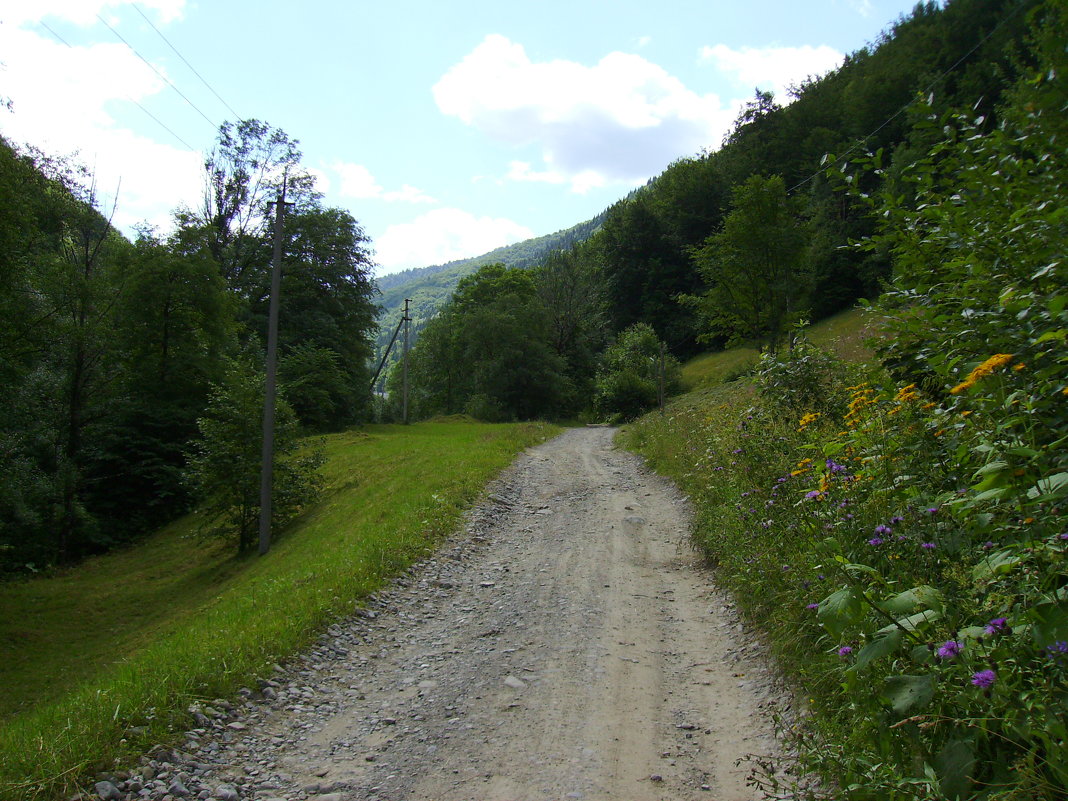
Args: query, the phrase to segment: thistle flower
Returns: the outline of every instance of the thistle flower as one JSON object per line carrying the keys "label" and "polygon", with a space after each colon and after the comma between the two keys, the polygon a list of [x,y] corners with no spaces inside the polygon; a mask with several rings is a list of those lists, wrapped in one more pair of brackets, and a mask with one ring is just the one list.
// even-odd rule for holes
{"label": "thistle flower", "polygon": [[848,646],[843,646],[837,650],[840,656],[844,656],[849,655],[853,651],[852,647]]}
{"label": "thistle flower", "polygon": [[972,684],[981,688],[989,688],[994,683],[996,676],[995,671],[989,669],[973,673],[971,681]]}
{"label": "thistle flower", "polygon": [[991,619],[985,628],[985,632],[991,635],[1005,631],[1008,629],[1007,618],[1003,617]]}
{"label": "thistle flower", "polygon": [[960,653],[961,647],[959,643],[953,640],[944,642],[937,652],[938,657],[942,659],[952,659]]}

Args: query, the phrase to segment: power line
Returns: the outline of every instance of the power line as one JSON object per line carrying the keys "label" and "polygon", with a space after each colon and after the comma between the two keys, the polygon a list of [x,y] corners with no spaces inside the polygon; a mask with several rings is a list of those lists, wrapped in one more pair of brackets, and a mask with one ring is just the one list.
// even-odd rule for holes
{"label": "power line", "polygon": [[218,130],[219,126],[215,123],[202,111],[165,76],[153,65],[146,59],[115,30],[99,13],[96,18],[109,29],[118,38],[162,80],[169,86],[199,114],[214,130]]}
{"label": "power line", "polygon": [[137,3],[131,3],[133,7],[137,12],[145,21],[186,65],[229,111],[233,114],[235,119],[241,119],[240,115],[231,107],[196,69],[191,64],[166,37],[151,21],[140,8]]}
{"label": "power line", "polygon": [[[128,101],[133,103],[155,122],[189,150],[196,151],[194,147],[189,144],[154,115],[143,105],[131,96],[125,95]],[[42,20],[37,23],[54,36],[60,42],[73,50],[75,48]]]}
{"label": "power line", "polygon": [[[992,37],[998,30],[1016,16],[1026,4],[1021,0],[1012,11],[1000,21],[966,53],[940,75],[933,79],[923,92],[923,96],[929,96],[936,85],[953,72],[967,59]],[[915,97],[889,117],[867,135],[859,139],[837,159],[844,159],[910,108],[916,101]],[[788,194],[791,194],[822,173],[821,168],[807,177],[788,190]]]}

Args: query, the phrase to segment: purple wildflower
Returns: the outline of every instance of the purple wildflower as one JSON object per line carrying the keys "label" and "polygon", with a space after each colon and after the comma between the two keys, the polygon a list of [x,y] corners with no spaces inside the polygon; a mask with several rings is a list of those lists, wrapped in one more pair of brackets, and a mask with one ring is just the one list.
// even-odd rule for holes
{"label": "purple wildflower", "polygon": [[814,490],[807,492],[805,498],[809,499],[817,498],[822,494],[817,490]]}
{"label": "purple wildflower", "polygon": [[939,510],[939,507],[930,507],[926,509],[927,513],[932,515],[936,514]]}
{"label": "purple wildflower", "polygon": [[988,688],[994,683],[996,676],[995,671],[988,669],[973,674],[971,682],[974,685],[981,688]]}
{"label": "purple wildflower", "polygon": [[884,540],[880,537],[874,537],[868,540],[868,544],[874,546],[878,546],[884,543]]}
{"label": "purple wildflower", "polygon": [[817,603],[810,603],[806,605],[806,609],[815,610],[819,608],[819,604]]}
{"label": "purple wildflower", "polygon": [[1063,533],[1059,535],[1058,534],[1058,538],[1062,540],[1068,540],[1068,533]]}
{"label": "purple wildflower", "polygon": [[985,632],[990,635],[1000,633],[1008,630],[1007,618],[1003,617],[998,617],[990,621],[985,628]]}
{"label": "purple wildflower", "polygon": [[942,659],[952,659],[960,653],[961,647],[959,643],[953,640],[945,642],[938,650],[937,653],[938,657]]}
{"label": "purple wildflower", "polygon": [[852,647],[848,646],[843,646],[838,649],[838,655],[845,656],[849,654],[853,651]]}
{"label": "purple wildflower", "polygon": [[904,518],[901,516],[895,516],[890,519],[890,524],[892,525],[904,522]]}
{"label": "purple wildflower", "polygon": [[992,549],[996,545],[991,541],[987,541],[982,545],[983,550],[988,550]]}
{"label": "purple wildflower", "polygon": [[936,548],[936,544],[932,542],[925,542],[920,544],[922,548],[928,550],[933,550]]}
{"label": "purple wildflower", "polygon": [[888,535],[893,532],[889,526],[882,524],[879,525],[874,528],[874,533],[878,535]]}
{"label": "purple wildflower", "polygon": [[1064,641],[1056,641],[1055,643],[1046,647],[1048,654],[1053,657],[1059,654],[1068,654],[1068,642]]}

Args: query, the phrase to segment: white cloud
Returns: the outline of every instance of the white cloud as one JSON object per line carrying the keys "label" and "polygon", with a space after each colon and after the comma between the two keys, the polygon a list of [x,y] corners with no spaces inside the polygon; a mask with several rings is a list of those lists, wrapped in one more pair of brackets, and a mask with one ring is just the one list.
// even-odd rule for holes
{"label": "white cloud", "polygon": [[845,57],[842,53],[826,45],[793,47],[743,48],[737,50],[721,44],[702,48],[699,55],[701,62],[713,64],[716,69],[732,74],[738,84],[751,90],[755,87],[774,92],[778,101],[783,104],[788,100],[787,89],[792,84],[799,84],[807,77],[821,75],[839,66]]}
{"label": "white cloud", "polygon": [[340,176],[339,194],[345,197],[360,199],[381,199],[388,202],[421,203],[436,203],[435,199],[416,187],[405,184],[398,190],[387,191],[380,185],[367,167],[356,163],[336,162],[331,166]]}
{"label": "white cloud", "polygon": [[[97,15],[114,8],[132,4],[136,0],[34,0],[30,3],[26,0],[4,0],[0,5],[5,23],[16,26],[49,18],[60,19],[80,25],[89,25],[95,22]],[[181,18],[186,4],[185,0],[139,0],[141,6],[155,11],[159,22],[167,23]]]}
{"label": "white cloud", "polygon": [[646,47],[650,44],[652,40],[650,36],[641,36],[637,41],[637,47],[642,48]]}
{"label": "white cloud", "polygon": [[870,0],[849,0],[849,4],[863,17],[869,17],[872,13],[874,9]]}
{"label": "white cloud", "polygon": [[358,199],[365,199],[378,197],[382,194],[383,190],[371,173],[365,166],[352,163],[337,162],[332,165],[334,170],[340,175],[341,180],[338,190],[341,195]]}
{"label": "white cloud", "polygon": [[544,169],[510,170],[515,180],[566,180],[577,193],[601,184],[639,182],[662,170],[670,161],[721,140],[736,113],[715,95],[698,95],[664,69],[639,56],[613,51],[593,66],[563,60],[535,63],[528,58],[523,46],[497,34],[489,36],[439,80],[432,90],[439,109],[501,142],[515,146],[540,145]]}
{"label": "white cloud", "polygon": [[540,172],[533,170],[529,162],[519,161],[512,161],[509,165],[509,169],[506,177],[511,180],[523,182],[540,182],[554,184],[567,183],[567,177],[557,172],[545,171]]}
{"label": "white cloud", "polygon": [[[195,204],[201,195],[202,156],[177,144],[162,144],[118,126],[108,109],[132,99],[141,102],[163,90],[166,84],[123,45],[107,43],[71,48],[29,31],[6,24],[0,26],[0,50],[4,61],[1,74],[3,93],[12,100],[15,112],[0,117],[5,137],[16,142],[32,144],[53,155],[74,155],[94,173],[103,203],[109,208],[115,202],[114,193],[119,188],[115,224],[128,232],[133,224],[145,219],[165,229],[169,223],[171,210],[180,204]],[[171,138],[161,129],[160,138]]]}
{"label": "white cloud", "polygon": [[426,266],[479,255],[499,247],[532,238],[535,234],[530,229],[511,220],[503,218],[479,217],[457,208],[440,208],[427,212],[411,222],[389,226],[375,241],[376,259],[385,273],[412,267]]}

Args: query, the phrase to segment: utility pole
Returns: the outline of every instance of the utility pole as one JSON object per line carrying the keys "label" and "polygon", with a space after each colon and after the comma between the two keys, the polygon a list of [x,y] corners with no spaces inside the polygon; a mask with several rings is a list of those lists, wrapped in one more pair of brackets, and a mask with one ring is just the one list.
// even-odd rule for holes
{"label": "utility pole", "polygon": [[403,424],[407,425],[409,421],[408,407],[409,396],[408,358],[410,342],[410,322],[409,307],[410,299],[405,298],[404,315],[402,319],[404,326],[404,336],[402,362],[403,388]]}
{"label": "utility pole", "polygon": [[285,200],[286,178],[275,204],[274,245],[269,310],[265,394],[263,424],[260,501],[259,555],[264,555],[268,552],[271,540],[274,434],[278,332],[283,224],[285,208],[287,204]]}

